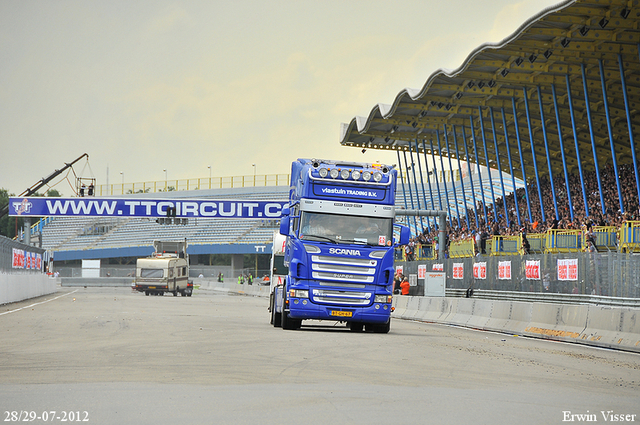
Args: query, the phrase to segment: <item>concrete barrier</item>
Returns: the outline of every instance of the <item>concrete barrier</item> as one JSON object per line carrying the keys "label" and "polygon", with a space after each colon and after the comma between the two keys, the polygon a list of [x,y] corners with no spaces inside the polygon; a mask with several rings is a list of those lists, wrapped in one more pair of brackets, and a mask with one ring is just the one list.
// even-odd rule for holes
{"label": "concrete barrier", "polygon": [[625,347],[632,347],[634,351],[640,352],[640,309],[620,307],[590,306],[588,309],[587,324],[586,328],[580,336],[581,341],[586,344],[609,347],[610,348],[625,349]]}
{"label": "concrete barrier", "polygon": [[572,305],[554,304],[532,303],[532,315],[530,323],[525,329],[523,334],[529,336],[538,336],[544,338],[567,341],[572,341],[581,337],[587,326],[588,305]]}
{"label": "concrete barrier", "polygon": [[640,352],[640,309],[628,307],[615,307],[588,305],[576,305],[479,299],[436,297],[405,297],[394,297],[395,310],[391,317],[461,326],[575,343]]}
{"label": "concrete barrier", "polygon": [[56,279],[51,278],[45,274],[39,273],[0,273],[0,305],[24,300],[48,294],[55,293],[57,289],[57,283]]}

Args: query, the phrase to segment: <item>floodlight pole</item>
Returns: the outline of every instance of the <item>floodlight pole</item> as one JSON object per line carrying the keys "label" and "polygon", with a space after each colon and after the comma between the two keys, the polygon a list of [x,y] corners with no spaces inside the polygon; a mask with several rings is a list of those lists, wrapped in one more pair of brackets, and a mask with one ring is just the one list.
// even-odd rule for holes
{"label": "floodlight pole", "polygon": [[438,259],[443,261],[444,257],[444,251],[446,232],[446,222],[447,212],[442,210],[413,209],[401,209],[395,208],[395,215],[408,216],[437,216],[439,220],[438,226],[439,230],[439,236]]}

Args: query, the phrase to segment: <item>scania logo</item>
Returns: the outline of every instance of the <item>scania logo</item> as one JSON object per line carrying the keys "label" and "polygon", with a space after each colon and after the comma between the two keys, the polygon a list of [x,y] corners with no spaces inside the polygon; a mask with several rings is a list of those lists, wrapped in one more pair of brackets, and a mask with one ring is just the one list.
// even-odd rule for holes
{"label": "scania logo", "polygon": [[330,248],[329,251],[330,254],[346,255],[355,256],[361,256],[360,251],[355,249],[348,249],[334,248]]}

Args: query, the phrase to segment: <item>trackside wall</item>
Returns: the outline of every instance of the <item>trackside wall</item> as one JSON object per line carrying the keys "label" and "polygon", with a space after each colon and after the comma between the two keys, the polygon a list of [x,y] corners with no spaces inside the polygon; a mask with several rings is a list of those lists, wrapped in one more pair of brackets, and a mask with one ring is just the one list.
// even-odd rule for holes
{"label": "trackside wall", "polygon": [[56,279],[51,278],[45,274],[41,273],[27,273],[21,274],[0,272],[0,305],[20,301],[27,299],[49,294],[56,292],[57,288]]}
{"label": "trackside wall", "polygon": [[640,353],[640,308],[591,305],[576,305],[479,299],[469,298],[442,298],[402,296],[393,298],[395,310],[391,317],[467,327],[471,328],[560,341],[631,351]]}

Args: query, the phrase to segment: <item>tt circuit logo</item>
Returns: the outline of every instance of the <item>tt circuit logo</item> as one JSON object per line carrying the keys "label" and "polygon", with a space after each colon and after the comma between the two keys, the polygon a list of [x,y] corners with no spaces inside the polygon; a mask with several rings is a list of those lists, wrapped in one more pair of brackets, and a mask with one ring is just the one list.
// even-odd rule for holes
{"label": "tt circuit logo", "polygon": [[28,214],[30,211],[33,204],[27,199],[24,199],[20,202],[14,202],[13,205],[14,210],[17,215],[21,215],[24,213]]}

